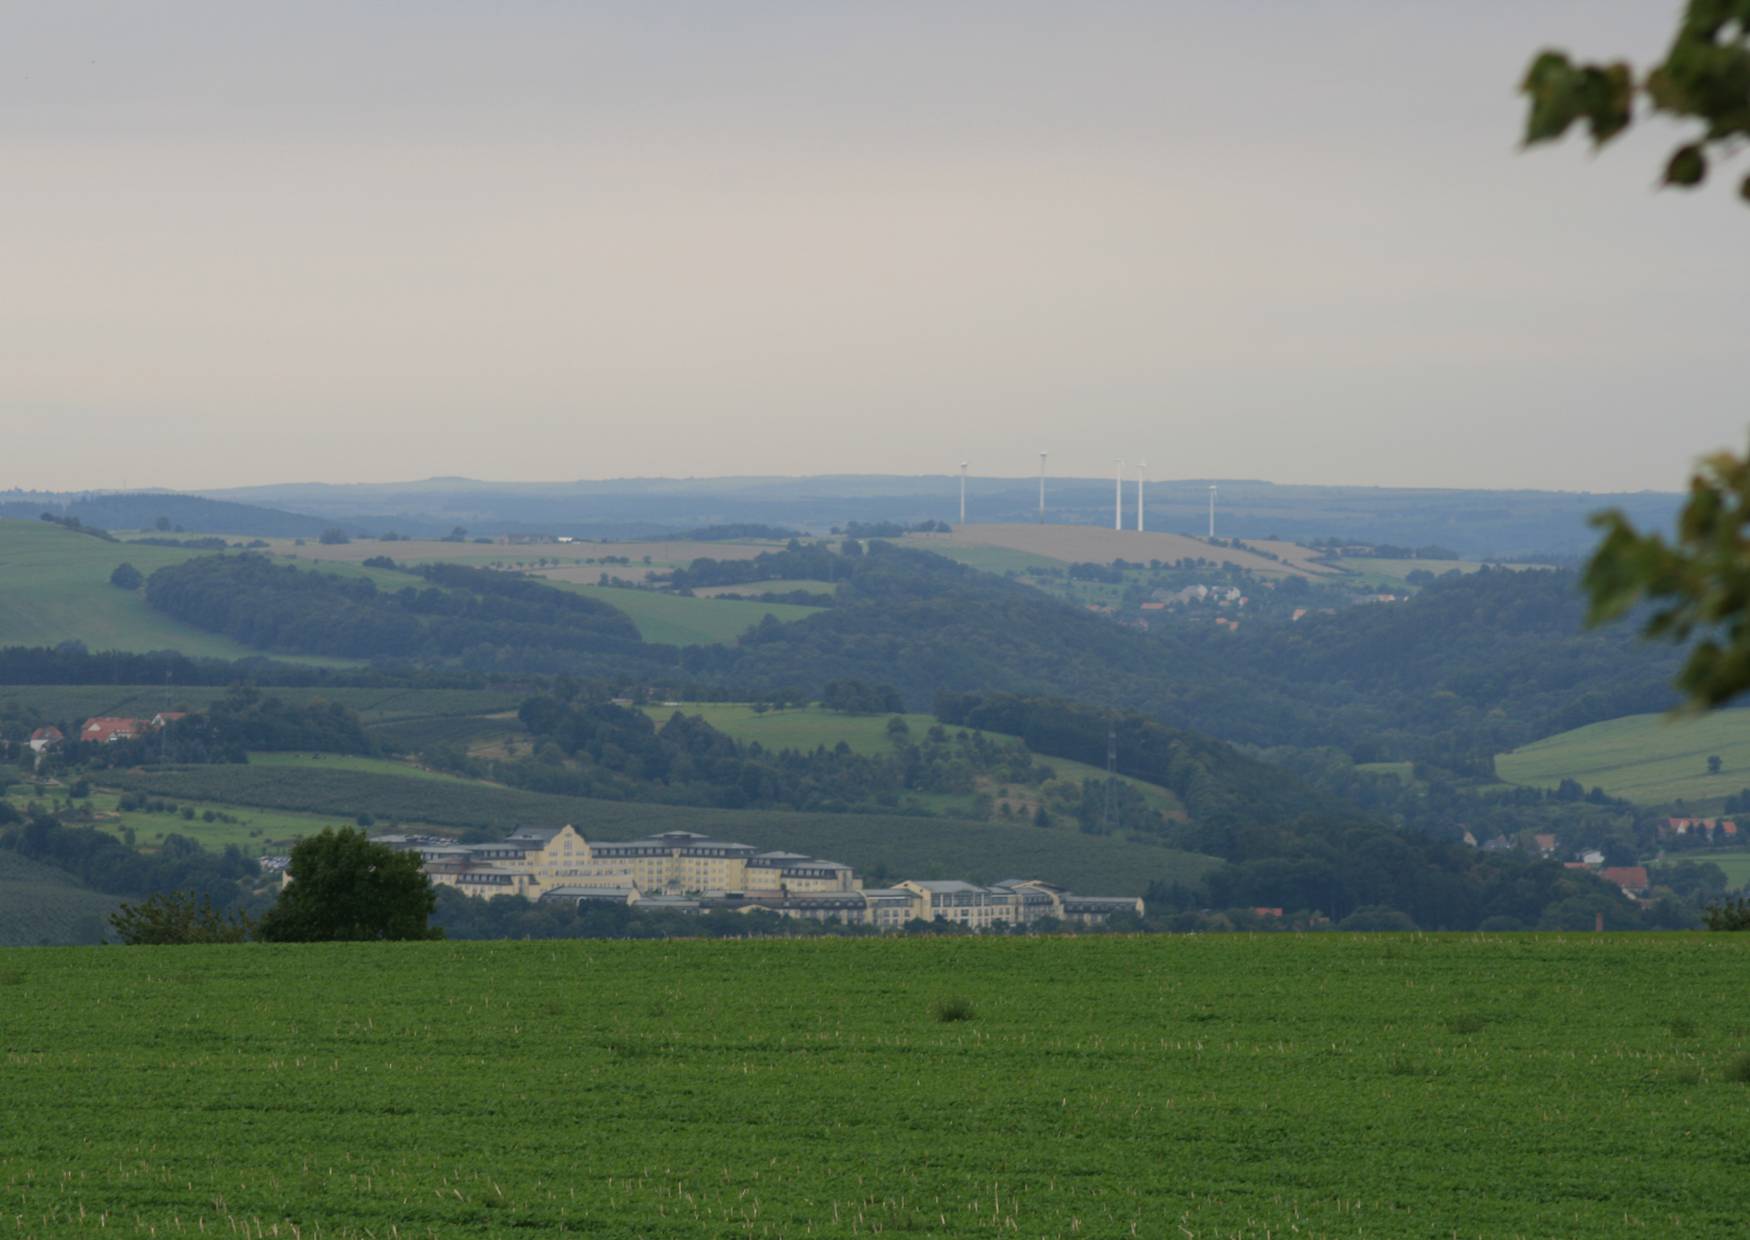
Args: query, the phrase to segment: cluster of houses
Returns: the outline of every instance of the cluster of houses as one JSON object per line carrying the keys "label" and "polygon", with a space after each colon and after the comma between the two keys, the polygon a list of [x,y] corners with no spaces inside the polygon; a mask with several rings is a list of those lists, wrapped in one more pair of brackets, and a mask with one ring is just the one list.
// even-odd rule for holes
{"label": "cluster of houses", "polygon": [[[164,711],[147,718],[99,716],[86,719],[78,728],[77,739],[80,743],[107,744],[136,739],[160,730],[172,722],[186,717],[186,712]],[[60,728],[51,725],[33,730],[28,742],[29,747],[38,757],[65,743],[66,737]]]}
{"label": "cluster of houses", "polygon": [[519,828],[503,840],[468,845],[437,836],[383,835],[377,841],[398,850],[417,852],[431,881],[474,896],[514,895],[534,902],[619,904],[647,911],[764,911],[794,918],[897,930],[914,921],[947,923],[979,930],[1036,923],[1049,919],[1068,924],[1101,924],[1120,913],[1143,914],[1144,902],[1139,898],[1080,896],[1036,879],[1012,879],[987,886],[958,881],[906,881],[884,888],[867,888],[851,866],[798,853],[769,851],[679,830],[627,841],[588,841],[570,825],[556,828]]}

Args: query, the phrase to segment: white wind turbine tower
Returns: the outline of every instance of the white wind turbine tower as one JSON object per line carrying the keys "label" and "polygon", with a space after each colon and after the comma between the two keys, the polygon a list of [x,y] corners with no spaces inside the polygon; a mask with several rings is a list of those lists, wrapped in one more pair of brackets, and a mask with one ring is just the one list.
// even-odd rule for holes
{"label": "white wind turbine tower", "polygon": [[1047,452],[1040,451],[1039,498],[1038,521],[1041,525],[1045,523],[1045,485]]}
{"label": "white wind turbine tower", "polygon": [[960,490],[959,523],[963,526],[966,522],[966,485],[968,462],[962,461],[960,465]]}
{"label": "white wind turbine tower", "polygon": [[1144,491],[1146,468],[1146,461],[1139,461],[1137,466],[1138,470],[1137,481],[1137,523],[1136,527],[1138,532],[1145,532],[1145,496]]}
{"label": "white wind turbine tower", "polygon": [[1209,494],[1208,536],[1212,541],[1215,537],[1215,519],[1217,484],[1210,484],[1208,488]]}
{"label": "white wind turbine tower", "polygon": [[1115,484],[1115,508],[1114,527],[1115,531],[1122,531],[1122,482],[1123,462],[1120,458],[1116,463]]}

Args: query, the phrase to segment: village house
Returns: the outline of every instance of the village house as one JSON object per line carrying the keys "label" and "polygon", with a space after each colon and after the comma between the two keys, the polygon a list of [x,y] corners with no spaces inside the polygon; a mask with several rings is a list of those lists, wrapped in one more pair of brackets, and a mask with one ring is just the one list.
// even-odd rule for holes
{"label": "village house", "polygon": [[62,744],[65,738],[59,728],[52,725],[34,730],[29,737],[28,745],[32,752],[40,756],[49,750]]}
{"label": "village house", "polygon": [[85,721],[80,730],[80,741],[86,743],[106,744],[133,739],[144,734],[149,725],[144,720],[122,717],[93,717]]}
{"label": "village house", "polygon": [[1638,866],[1604,867],[1598,872],[1601,878],[1618,886],[1625,895],[1635,898],[1643,897],[1651,887],[1646,867]]}

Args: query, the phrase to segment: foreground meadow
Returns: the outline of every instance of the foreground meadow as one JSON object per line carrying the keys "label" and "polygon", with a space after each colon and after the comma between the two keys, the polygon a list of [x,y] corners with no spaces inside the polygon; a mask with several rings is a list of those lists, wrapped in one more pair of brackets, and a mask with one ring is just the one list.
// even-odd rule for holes
{"label": "foreground meadow", "polygon": [[0,1231],[313,1236],[586,1233],[609,1236],[1010,1233],[1027,1236],[1740,1234],[1750,1209],[1742,1136],[1750,1122],[1750,1086],[1731,1077],[1750,1039],[1750,936],[1350,936],[868,941],[467,943],[210,948],[6,950],[0,961]]}

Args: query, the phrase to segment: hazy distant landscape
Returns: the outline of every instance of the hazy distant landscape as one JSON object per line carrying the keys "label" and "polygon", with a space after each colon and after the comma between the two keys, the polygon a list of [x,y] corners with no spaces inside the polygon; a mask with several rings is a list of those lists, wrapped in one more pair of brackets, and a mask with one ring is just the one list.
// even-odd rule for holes
{"label": "hazy distant landscape", "polygon": [[0,318],[0,1234],[305,1240],[434,1237],[1738,1237],[1750,1212],[1740,1146],[1750,1110],[1750,464],[1743,417],[1750,3],[933,4],[134,4],[25,6],[0,40],[5,295]]}

